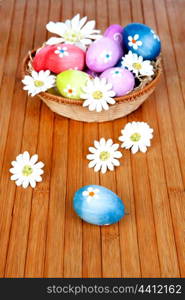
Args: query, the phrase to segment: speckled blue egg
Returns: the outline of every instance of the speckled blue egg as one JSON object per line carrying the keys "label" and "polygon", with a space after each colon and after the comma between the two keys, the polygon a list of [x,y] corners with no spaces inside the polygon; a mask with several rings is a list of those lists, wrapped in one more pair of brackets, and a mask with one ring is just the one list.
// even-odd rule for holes
{"label": "speckled blue egg", "polygon": [[108,37],[102,37],[91,44],[88,49],[86,53],[86,64],[89,69],[95,72],[102,72],[107,69],[114,66],[117,62],[122,56],[123,54],[123,50],[117,42],[112,39]]}
{"label": "speckled blue egg", "polygon": [[134,53],[138,54],[138,55],[143,57],[146,60],[153,60],[160,54],[161,46],[161,42],[158,36],[151,27],[138,23],[132,23],[124,27],[123,36],[123,40],[125,48],[129,51],[130,50]]}
{"label": "speckled blue egg", "polygon": [[135,78],[133,74],[128,70],[124,68],[114,67],[116,68],[111,68],[103,72],[100,76],[100,78],[105,78],[108,82],[112,84],[112,88],[116,94],[116,96],[122,96],[127,94],[133,90],[135,85]]}
{"label": "speckled blue egg", "polygon": [[110,190],[102,186],[96,185],[88,185],[79,189],[75,194],[73,201],[73,206],[75,211],[80,218],[87,222],[91,224],[98,225],[108,225],[113,224],[119,221],[124,215],[124,207],[123,203],[119,197],[114,193]]}

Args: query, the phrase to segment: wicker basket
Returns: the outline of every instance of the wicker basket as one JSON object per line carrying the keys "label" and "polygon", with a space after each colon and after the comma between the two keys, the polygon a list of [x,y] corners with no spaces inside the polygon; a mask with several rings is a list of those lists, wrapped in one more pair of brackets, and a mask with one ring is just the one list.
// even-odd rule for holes
{"label": "wicker basket", "polygon": [[[103,122],[117,119],[125,116],[136,110],[150,95],[154,91],[160,77],[162,71],[162,67],[160,61],[158,66],[156,77],[144,87],[140,89],[133,91],[127,95],[120,97],[115,97],[116,104],[110,106],[108,111],[104,111],[100,112],[90,111],[86,108],[82,106],[84,100],[78,100],[66,98],[52,94],[47,92],[43,92],[38,95],[47,106],[54,112],[65,117],[79,121],[90,122]],[[27,69],[30,58],[29,53],[25,58],[23,64],[23,68],[22,75],[24,76],[28,73]],[[32,51],[30,56],[34,56],[35,52],[36,51]]]}

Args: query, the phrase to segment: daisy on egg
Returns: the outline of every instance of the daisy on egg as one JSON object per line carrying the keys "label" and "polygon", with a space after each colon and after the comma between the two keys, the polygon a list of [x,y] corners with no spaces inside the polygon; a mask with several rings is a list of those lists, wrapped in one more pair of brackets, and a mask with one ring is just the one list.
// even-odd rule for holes
{"label": "daisy on egg", "polygon": [[139,40],[139,36],[140,35],[136,34],[132,37],[133,36],[128,36],[128,42],[129,40],[128,44],[131,48],[132,46],[135,51],[136,49],[137,51],[138,47],[142,46],[143,42],[142,44],[142,41]]}
{"label": "daisy on egg", "polygon": [[101,55],[102,58],[104,63],[105,63],[109,62],[112,58],[112,52],[110,51],[103,51]]}
{"label": "daisy on egg", "polygon": [[87,187],[89,188],[85,191],[83,191],[82,195],[85,197],[87,197],[87,201],[89,202],[94,199],[97,198],[98,198],[99,189],[95,189],[92,187]]}
{"label": "daisy on egg", "polygon": [[76,96],[76,89],[71,87],[71,86],[69,83],[64,90],[64,94],[65,92],[67,97],[73,96]]}
{"label": "daisy on egg", "polygon": [[69,54],[67,50],[69,49],[66,47],[59,47],[61,46],[57,47],[57,50],[55,50],[55,54],[56,54],[60,55],[58,56],[62,58],[65,56],[68,56]]}
{"label": "daisy on egg", "polygon": [[89,168],[94,168],[94,171],[97,172],[101,170],[103,174],[107,172],[107,170],[113,171],[115,166],[119,166],[120,164],[119,160],[117,160],[123,156],[119,150],[118,152],[119,144],[113,144],[113,143],[112,139],[108,139],[107,141],[103,138],[101,138],[100,141],[94,141],[94,147],[89,147],[89,151],[92,153],[87,155],[87,160],[91,160],[88,165]]}

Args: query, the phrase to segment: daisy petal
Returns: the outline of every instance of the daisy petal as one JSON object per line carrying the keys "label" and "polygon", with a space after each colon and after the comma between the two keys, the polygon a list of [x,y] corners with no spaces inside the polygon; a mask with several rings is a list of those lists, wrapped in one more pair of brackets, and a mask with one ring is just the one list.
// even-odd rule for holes
{"label": "daisy petal", "polygon": [[32,178],[30,178],[29,181],[32,188],[35,188],[36,186],[36,181]]}
{"label": "daisy petal", "polygon": [[32,156],[30,160],[31,165],[32,164],[35,164],[38,160],[38,155],[36,154]]}
{"label": "daisy petal", "polygon": [[24,180],[22,184],[23,188],[25,188],[26,189],[29,185],[29,179],[28,178],[24,179]]}
{"label": "daisy petal", "polygon": [[93,160],[89,162],[88,166],[89,168],[93,168],[96,164],[96,160]]}
{"label": "daisy petal", "polygon": [[101,164],[100,163],[96,164],[96,166],[94,167],[94,171],[97,172],[100,170],[101,166]]}

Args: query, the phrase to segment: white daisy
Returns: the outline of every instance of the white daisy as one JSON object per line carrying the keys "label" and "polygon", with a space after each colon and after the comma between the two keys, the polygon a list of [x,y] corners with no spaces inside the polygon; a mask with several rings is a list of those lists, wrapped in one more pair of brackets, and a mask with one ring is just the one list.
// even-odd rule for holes
{"label": "white daisy", "polygon": [[64,94],[65,92],[67,97],[76,96],[76,89],[71,87],[71,86],[69,83],[64,90]]}
{"label": "white daisy", "polygon": [[101,55],[102,58],[104,63],[105,63],[109,62],[112,58],[112,52],[110,51],[106,51],[106,50],[102,52]]}
{"label": "white daisy", "polygon": [[95,29],[95,21],[93,20],[86,23],[87,17],[82,17],[84,18],[80,19],[80,14],[75,15],[71,20],[67,20],[64,22],[49,22],[46,26],[47,30],[60,36],[60,38],[54,37],[51,38],[45,43],[51,45],[61,43],[75,44],[85,50],[87,46],[91,44],[93,39],[94,40],[100,38],[100,34],[99,36],[100,31]]}
{"label": "white daisy", "polygon": [[55,54],[56,54],[60,55],[58,56],[62,58],[65,56],[68,56],[69,54],[67,50],[69,49],[67,47],[63,47],[59,46],[59,48],[58,46],[56,51],[55,49]]}
{"label": "white daisy", "polygon": [[16,157],[16,161],[12,161],[11,163],[13,167],[9,170],[13,175],[11,176],[11,180],[14,180],[17,186],[21,186],[21,184],[23,188],[27,188],[30,184],[32,188],[35,188],[36,184],[36,182],[40,182],[42,181],[42,177],[40,176],[45,172],[41,169],[45,166],[43,162],[37,162],[38,160],[38,155],[36,154],[31,157],[30,158],[30,154],[26,151],[22,154],[20,154]]}
{"label": "white daisy", "polygon": [[131,48],[132,46],[134,50],[137,50],[139,46],[142,46],[142,41],[138,40],[139,39],[139,35],[137,34],[136,34],[132,37],[133,36],[128,36],[128,42],[129,40],[128,44]]}
{"label": "white daisy", "polygon": [[112,84],[106,82],[106,79],[104,78],[101,79],[97,77],[94,78],[90,80],[88,80],[86,85],[83,89],[83,92],[80,97],[85,100],[83,104],[84,108],[88,106],[90,111],[92,111],[96,110],[96,111],[101,113],[102,109],[106,110],[110,109],[108,104],[115,104],[115,100],[111,97],[115,97],[115,93],[112,89]]}
{"label": "white daisy", "polygon": [[120,141],[123,142],[121,146],[122,148],[126,148],[127,149],[131,148],[132,153],[135,154],[137,151],[146,152],[148,147],[151,145],[150,141],[153,137],[153,129],[149,127],[148,123],[142,122],[130,122],[128,123],[127,123],[123,130],[121,130],[122,135],[119,138]]}
{"label": "white daisy", "polygon": [[121,77],[122,75],[121,71],[117,68],[118,69],[115,69],[110,72],[112,75],[112,77]]}
{"label": "white daisy", "polygon": [[97,198],[99,198],[98,193],[99,193],[99,189],[95,189],[92,187],[88,187],[86,191],[83,191],[82,195],[85,197],[87,197],[87,201],[89,202],[94,199]]}
{"label": "white daisy", "polygon": [[154,30],[151,30],[151,32],[153,35],[154,39],[158,39],[156,40],[160,41],[160,39],[158,35],[156,34]]}
{"label": "white daisy", "polygon": [[28,96],[30,93],[32,97],[41,92],[43,92],[55,86],[56,77],[54,75],[50,75],[50,71],[48,70],[45,71],[41,70],[40,72],[32,71],[31,76],[30,75],[26,75],[22,81],[25,86],[24,85],[23,89],[28,91]]}
{"label": "white daisy", "polygon": [[113,144],[113,143],[112,139],[108,139],[107,141],[103,138],[101,138],[100,141],[94,141],[94,146],[96,147],[89,147],[89,151],[92,153],[87,155],[87,160],[91,160],[88,165],[89,168],[94,168],[94,171],[97,172],[101,170],[102,174],[106,173],[106,172],[108,168],[111,172],[112,171],[114,170],[114,166],[119,166],[120,164],[119,160],[118,159],[122,157],[121,151],[117,151],[119,147],[119,144]]}
{"label": "white daisy", "polygon": [[136,76],[136,77],[140,75],[145,76],[150,76],[154,75],[153,67],[150,60],[143,60],[143,57],[129,51],[129,53],[125,55],[122,59],[122,66],[133,72]]}

